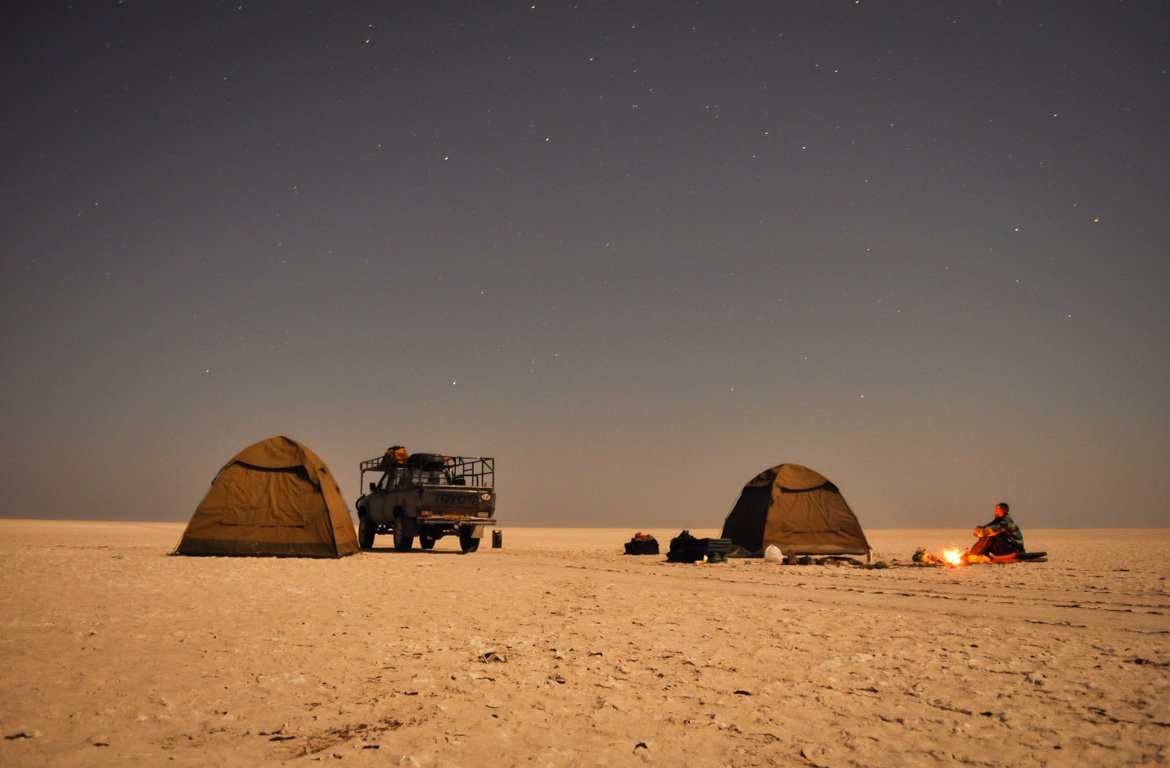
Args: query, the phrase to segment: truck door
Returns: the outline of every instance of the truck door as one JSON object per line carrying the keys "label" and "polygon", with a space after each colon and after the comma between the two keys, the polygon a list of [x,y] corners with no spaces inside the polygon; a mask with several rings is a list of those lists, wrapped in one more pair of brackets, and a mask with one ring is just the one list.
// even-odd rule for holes
{"label": "truck door", "polygon": [[390,503],[390,491],[393,485],[393,470],[383,473],[376,486],[375,492],[369,498],[368,509],[372,519],[376,522],[381,523],[389,522],[392,518],[393,509]]}

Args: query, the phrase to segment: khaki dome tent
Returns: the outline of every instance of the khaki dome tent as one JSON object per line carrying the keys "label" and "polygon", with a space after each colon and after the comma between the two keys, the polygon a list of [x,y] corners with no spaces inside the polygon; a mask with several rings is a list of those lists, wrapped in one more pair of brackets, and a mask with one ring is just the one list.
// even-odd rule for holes
{"label": "khaki dome tent", "polygon": [[817,472],[801,465],[787,463],[778,465],[762,472],[745,485],[738,500],[726,518],[721,536],[733,541],[733,553],[742,556],[761,556],[768,545],[775,545],[787,555],[869,555],[869,545],[858,521],[836,486]]}
{"label": "khaki dome tent", "polygon": [[194,513],[175,552],[182,555],[218,555],[339,557],[359,552],[355,529],[337,483],[323,461],[304,445],[279,435],[251,445],[232,458],[217,474],[209,491]]}

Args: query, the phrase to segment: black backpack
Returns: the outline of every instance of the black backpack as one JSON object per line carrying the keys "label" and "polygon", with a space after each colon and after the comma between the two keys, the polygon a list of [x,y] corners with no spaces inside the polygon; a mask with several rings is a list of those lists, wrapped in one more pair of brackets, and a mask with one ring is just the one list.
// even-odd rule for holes
{"label": "black backpack", "polygon": [[630,541],[625,544],[625,554],[630,555],[657,555],[660,553],[659,544],[653,535],[649,534],[643,534],[639,536],[632,537]]}
{"label": "black backpack", "polygon": [[684,530],[676,537],[671,540],[670,548],[667,555],[667,562],[694,563],[706,557],[708,563],[716,563],[725,562],[731,546],[731,539],[707,538],[700,539],[692,536],[688,530]]}
{"label": "black backpack", "polygon": [[693,537],[688,530],[683,530],[680,534],[672,539],[667,556],[669,562],[693,563],[701,559],[704,554],[704,540]]}

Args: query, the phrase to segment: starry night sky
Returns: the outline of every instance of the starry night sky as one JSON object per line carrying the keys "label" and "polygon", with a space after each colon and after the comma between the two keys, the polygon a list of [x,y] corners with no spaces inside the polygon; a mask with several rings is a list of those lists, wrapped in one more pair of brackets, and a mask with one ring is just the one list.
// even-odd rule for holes
{"label": "starry night sky", "polygon": [[28,2],[3,5],[0,200],[3,517],[187,520],[219,467],[246,444],[280,433],[303,441],[331,466],[350,505],[359,493],[357,463],[396,443],[420,451],[496,456],[500,524],[718,528],[746,480],[778,462],[808,464],[838,484],[865,527],[970,528],[1007,499],[1021,527],[1150,526],[1170,524],[1170,6],[1160,2],[735,2]]}

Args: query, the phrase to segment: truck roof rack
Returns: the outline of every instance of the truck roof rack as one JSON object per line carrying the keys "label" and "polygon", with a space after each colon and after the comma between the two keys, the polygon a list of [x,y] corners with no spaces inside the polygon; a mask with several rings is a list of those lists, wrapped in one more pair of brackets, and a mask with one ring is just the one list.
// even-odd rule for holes
{"label": "truck roof rack", "polygon": [[364,483],[364,475],[368,472],[383,472],[395,467],[402,467],[435,471],[442,470],[454,478],[464,478],[464,484],[480,487],[492,487],[494,483],[494,457],[445,456],[431,453],[417,453],[409,456],[405,462],[389,461],[386,456],[382,455],[360,462],[359,467]]}

